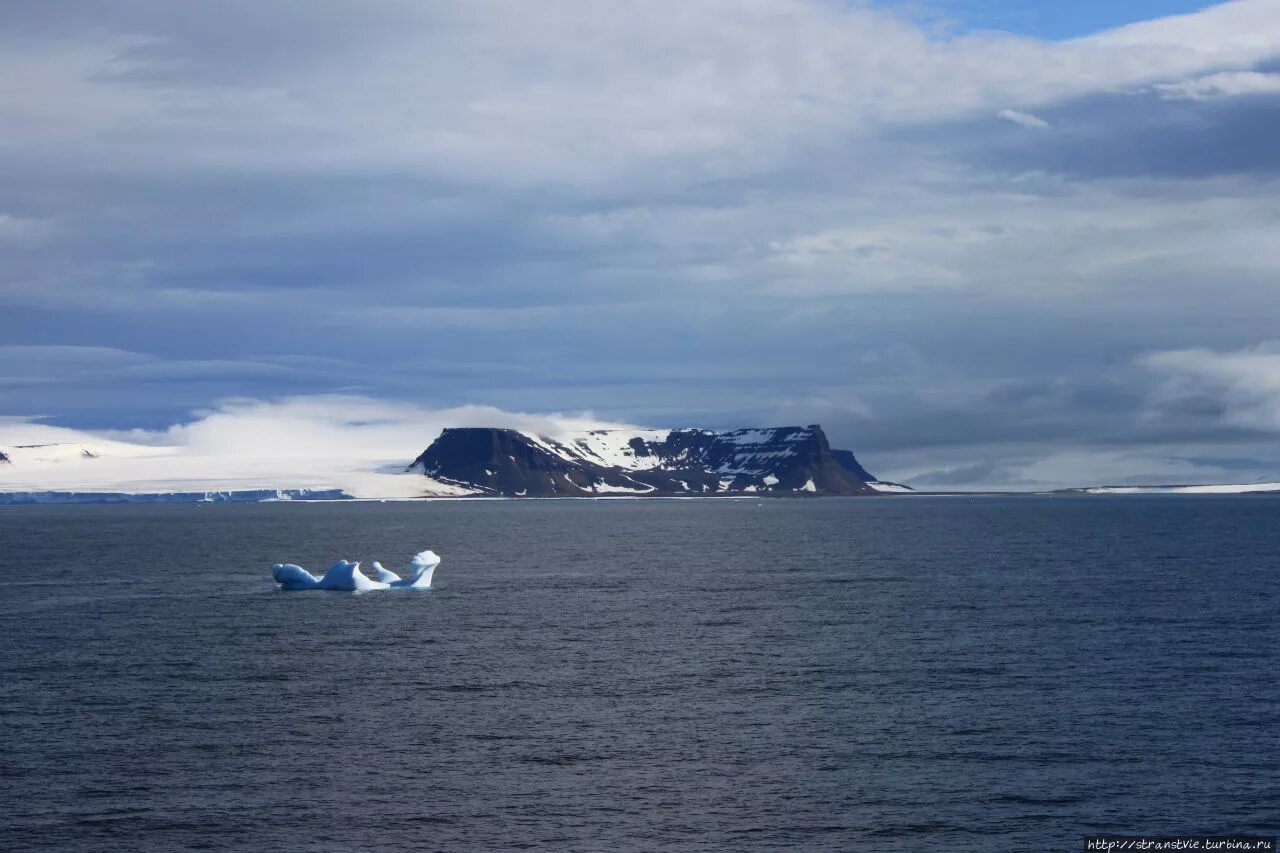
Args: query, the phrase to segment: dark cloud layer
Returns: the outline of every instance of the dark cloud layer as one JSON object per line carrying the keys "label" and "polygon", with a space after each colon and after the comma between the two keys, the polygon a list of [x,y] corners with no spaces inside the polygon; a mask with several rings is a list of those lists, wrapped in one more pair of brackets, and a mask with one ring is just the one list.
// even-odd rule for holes
{"label": "dark cloud layer", "polygon": [[968,128],[966,159],[983,168],[1017,174],[1036,170],[1077,180],[1119,179],[1190,180],[1226,176],[1252,176],[1272,178],[1280,171],[1280,150],[1258,142],[1280,133],[1280,86],[1275,91],[1204,100],[1171,99],[1154,89],[1095,95],[1060,104],[1036,114],[1049,125],[1036,145],[1027,145],[1026,130],[1008,122],[987,121],[984,126]]}

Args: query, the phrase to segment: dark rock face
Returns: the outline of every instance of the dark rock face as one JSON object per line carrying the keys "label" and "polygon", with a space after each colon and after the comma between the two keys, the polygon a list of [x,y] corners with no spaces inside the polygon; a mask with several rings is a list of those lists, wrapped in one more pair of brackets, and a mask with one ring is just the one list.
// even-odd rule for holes
{"label": "dark rock face", "polygon": [[473,490],[478,494],[514,496],[652,495],[707,495],[744,493],[856,495],[877,493],[866,482],[874,479],[848,451],[833,451],[819,425],[715,432],[695,429],[623,431],[595,430],[557,439],[509,429],[481,428],[448,428],[409,466],[440,482]]}
{"label": "dark rock face", "polygon": [[840,465],[859,479],[866,482],[875,482],[876,478],[863,468],[851,451],[845,450],[831,450],[833,456]]}

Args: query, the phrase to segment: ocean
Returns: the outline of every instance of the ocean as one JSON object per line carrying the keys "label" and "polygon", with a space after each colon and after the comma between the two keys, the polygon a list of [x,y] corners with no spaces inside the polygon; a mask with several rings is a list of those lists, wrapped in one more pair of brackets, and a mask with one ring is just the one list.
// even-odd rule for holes
{"label": "ocean", "polygon": [[[0,851],[475,851],[1078,850],[1086,833],[1263,833],[1280,832],[1280,500],[1269,497],[908,497],[847,499],[538,501],[0,507],[0,725]],[[444,557],[431,590],[360,594],[276,591],[268,567],[295,561],[318,573],[338,558],[380,562],[397,571],[425,547]]]}

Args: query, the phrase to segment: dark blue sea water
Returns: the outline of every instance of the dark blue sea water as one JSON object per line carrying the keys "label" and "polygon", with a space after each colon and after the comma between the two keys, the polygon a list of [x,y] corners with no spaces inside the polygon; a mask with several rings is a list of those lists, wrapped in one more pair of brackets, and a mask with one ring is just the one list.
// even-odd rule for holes
{"label": "dark blue sea water", "polygon": [[[1084,833],[1266,833],[1280,831],[1280,500],[1262,497],[912,498],[869,499],[33,507],[0,508],[0,851],[810,850],[963,851],[1078,850]],[[275,591],[267,567],[285,559],[320,569],[341,556],[398,565],[426,546],[445,556],[432,591],[363,594]]]}

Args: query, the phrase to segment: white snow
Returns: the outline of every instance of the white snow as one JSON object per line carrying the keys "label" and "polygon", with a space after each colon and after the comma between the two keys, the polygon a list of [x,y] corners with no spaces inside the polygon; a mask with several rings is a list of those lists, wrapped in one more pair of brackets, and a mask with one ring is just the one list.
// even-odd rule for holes
{"label": "white snow", "polygon": [[[289,499],[286,490],[342,490],[355,497],[399,497],[476,495],[474,488],[433,480],[416,473],[385,473],[403,465],[406,454],[397,459],[347,459],[331,452],[313,457],[254,456],[252,448],[243,456],[213,448],[207,452],[178,445],[135,444],[93,437],[85,441],[0,445],[9,463],[0,462],[0,493],[125,493],[156,496],[200,492],[216,494],[274,489],[278,500]],[[60,429],[78,438],[84,434]]]}
{"label": "white snow", "polygon": [[591,430],[564,434],[558,436],[583,459],[598,465],[636,470],[648,470],[656,467],[662,462],[657,456],[637,456],[630,444],[633,439],[639,438],[646,444],[663,443],[669,436],[672,430]]}
{"label": "white snow", "polygon": [[1239,484],[1219,484],[1164,486],[1100,487],[1086,489],[1086,493],[1095,494],[1238,494],[1258,492],[1280,491],[1280,482],[1269,482],[1265,483]]}
{"label": "white snow", "polygon": [[169,492],[108,491],[0,491],[0,505],[25,504],[129,503],[228,503],[350,500],[353,496],[340,489],[298,490],[253,489],[243,490],[218,490]]}
{"label": "white snow", "polygon": [[890,493],[911,493],[915,490],[900,484],[875,481],[868,481],[867,485],[879,492]]}
{"label": "white snow", "polygon": [[[435,435],[420,427],[421,411],[358,398],[329,397],[267,403],[258,401],[229,404],[196,420],[164,430],[98,434],[0,417],[0,448],[9,462],[0,461],[0,492],[9,502],[103,500],[131,494],[146,500],[307,500],[307,493],[343,494],[355,499],[449,498],[494,495],[495,489],[403,469]],[[731,456],[719,469],[720,483],[702,486],[704,492],[727,492],[736,476],[758,477],[792,454],[791,443],[811,435],[803,429],[781,439],[776,429],[740,430],[724,434],[692,429],[591,428],[588,421],[558,417],[541,419],[525,418],[519,431],[532,445],[570,463],[588,462],[625,472],[650,470],[668,464],[701,466],[705,460],[690,458],[688,451],[664,458],[638,453],[631,443],[637,439],[650,447],[668,442],[674,435],[717,436],[718,450]],[[660,490],[648,484],[622,484],[583,489],[586,494],[646,494]],[[763,478],[764,485],[776,486],[779,479],[771,474]]]}
{"label": "white snow", "polygon": [[656,490],[655,487],[643,484],[639,484],[634,488],[621,485],[612,485],[602,481],[598,481],[592,485],[591,490],[597,493],[604,494],[616,493],[637,494],[647,494]]}
{"label": "white snow", "polygon": [[809,439],[813,433],[807,429],[803,429],[783,435],[779,428],[766,428],[764,429],[744,429],[727,432],[720,435],[720,441],[738,445],[764,444],[778,442],[801,442]]}
{"label": "white snow", "polygon": [[537,447],[552,455],[569,462],[576,462],[575,453],[569,448],[564,446],[558,439],[527,431],[520,431],[520,434]]}
{"label": "white snow", "polygon": [[717,436],[717,442],[730,445],[732,460],[722,463],[716,472],[724,474],[759,474],[781,460],[794,457],[797,451],[781,442],[790,443],[807,439],[812,434],[803,430],[780,439],[776,429],[741,430],[720,434],[705,430],[673,430],[629,429],[625,430],[593,430],[565,431],[550,435],[521,431],[522,435],[533,445],[568,462],[584,462],[633,471],[649,470],[665,465],[688,461],[688,449],[673,457],[662,458],[656,455],[638,454],[631,443],[638,438],[646,445],[663,444],[675,433],[693,433]]}
{"label": "white snow", "polygon": [[778,460],[794,457],[796,452],[785,449],[774,451],[757,451],[736,453],[734,457],[734,463],[724,463],[716,470],[722,473],[758,474]]}
{"label": "white snow", "polygon": [[723,435],[721,440],[729,443],[741,445],[758,444],[773,442],[777,439],[775,430],[750,429],[730,432]]}
{"label": "white snow", "polygon": [[446,427],[478,422],[548,434],[604,428],[627,430],[626,424],[609,424],[587,416],[532,415],[476,406],[437,410],[355,396],[330,395],[264,400],[230,400],[191,419],[157,430],[83,431],[0,415],[0,449],[10,461],[0,460],[0,493],[59,495],[112,493],[155,496],[183,493],[223,493],[262,490],[341,490],[358,499],[403,499],[423,497],[461,497],[488,493],[476,487],[401,471]]}
{"label": "white snow", "polygon": [[[10,461],[0,471],[6,477],[18,475],[27,470],[55,470],[50,466],[66,466],[74,468],[97,461],[107,461],[115,459],[140,459],[173,456],[176,448],[139,445],[85,436],[90,441],[53,442],[49,443],[0,445],[0,450]],[[63,430],[73,437],[80,437],[75,431]]]}
{"label": "white snow", "polygon": [[437,477],[425,477],[415,475],[413,482],[416,487],[413,495],[386,495],[386,497],[458,497],[485,494],[486,490],[475,487],[469,484],[460,483]]}
{"label": "white snow", "polygon": [[812,478],[811,478],[806,481],[806,483],[798,490],[814,493],[818,492],[816,486]]}
{"label": "white snow", "polygon": [[597,465],[633,470],[648,470],[659,466],[663,462],[658,457],[649,455],[637,455],[630,442],[639,437],[646,445],[665,442],[673,430],[636,429],[632,430],[579,430],[559,432],[553,435],[542,435],[527,431],[519,433],[535,446],[568,462],[587,462]]}

